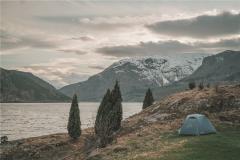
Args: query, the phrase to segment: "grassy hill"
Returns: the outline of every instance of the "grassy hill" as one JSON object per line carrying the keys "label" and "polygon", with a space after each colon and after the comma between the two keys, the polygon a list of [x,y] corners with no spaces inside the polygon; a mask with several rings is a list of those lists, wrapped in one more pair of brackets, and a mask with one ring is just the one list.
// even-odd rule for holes
{"label": "grassy hill", "polygon": [[[195,89],[182,92],[171,95],[161,100],[139,113],[128,118],[122,122],[122,128],[116,133],[114,142],[105,148],[96,148],[96,141],[92,128],[84,130],[82,136],[78,141],[74,142],[70,139],[66,133],[44,136],[14,141],[0,147],[3,160],[9,158],[21,160],[32,159],[44,160],[50,158],[54,160],[62,159],[67,160],[80,160],[84,159],[91,160],[169,160],[210,160],[214,159],[223,160],[238,160],[240,156],[240,85],[231,85],[229,86],[220,86],[217,88],[205,88],[202,90]],[[206,115],[217,129],[217,134],[206,135],[202,136],[180,136],[176,133],[187,115],[193,113],[201,113]]]}

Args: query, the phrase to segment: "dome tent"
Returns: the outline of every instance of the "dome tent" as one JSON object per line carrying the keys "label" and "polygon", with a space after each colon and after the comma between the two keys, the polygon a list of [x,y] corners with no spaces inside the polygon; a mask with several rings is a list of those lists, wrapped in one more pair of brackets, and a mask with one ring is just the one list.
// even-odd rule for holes
{"label": "dome tent", "polygon": [[192,114],[187,116],[182,126],[179,130],[179,134],[182,135],[201,135],[213,133],[216,133],[216,130],[212,124],[205,115],[197,114]]}

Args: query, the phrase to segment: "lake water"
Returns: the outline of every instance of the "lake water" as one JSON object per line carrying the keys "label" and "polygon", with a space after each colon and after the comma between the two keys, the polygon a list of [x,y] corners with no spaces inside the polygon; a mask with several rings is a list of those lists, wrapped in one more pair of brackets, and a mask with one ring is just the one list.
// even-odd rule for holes
{"label": "lake water", "polygon": [[[0,121],[1,123],[0,130],[1,136],[5,135],[8,136],[9,140],[13,140],[18,139],[38,136],[56,133],[60,133],[67,132],[67,124],[70,107],[70,103],[1,103],[0,109],[1,113]],[[80,116],[82,124],[82,128],[92,127],[95,120],[96,114],[99,104],[100,103],[79,103],[80,112]],[[123,103],[123,118],[126,118],[134,114],[140,112],[142,103]]]}

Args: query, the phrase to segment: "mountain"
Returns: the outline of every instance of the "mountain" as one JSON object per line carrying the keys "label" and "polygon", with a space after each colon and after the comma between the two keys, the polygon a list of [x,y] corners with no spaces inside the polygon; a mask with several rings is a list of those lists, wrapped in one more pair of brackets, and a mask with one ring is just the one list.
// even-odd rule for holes
{"label": "mountain", "polygon": [[39,78],[30,73],[13,70],[8,70],[1,68],[0,69],[0,79],[1,83],[0,90],[0,102],[57,102],[68,101],[70,98],[61,93],[54,88],[53,86]]}
{"label": "mountain", "polygon": [[204,57],[209,56],[206,54],[188,54],[168,55],[160,57],[154,57],[134,58],[124,59],[117,62],[113,64],[107,68],[102,72],[90,77],[88,80],[66,86],[59,90],[66,95],[71,97],[75,93],[77,93],[80,100],[83,101],[100,101],[105,92],[106,92],[107,88],[112,87],[116,80],[120,80],[120,86],[124,101],[142,101],[145,92],[148,87],[153,88],[157,88],[168,85],[174,82],[178,81],[191,74],[200,66]]}
{"label": "mountain", "polygon": [[240,51],[236,51],[226,50],[226,51],[210,56],[204,58],[201,66],[192,74],[182,79],[177,82],[172,83],[171,85],[156,88],[155,87],[153,91],[156,98],[160,99],[163,97],[175,92],[181,91],[187,89],[188,87],[189,82],[194,82],[198,83],[203,82],[205,86],[207,84],[213,85],[220,84],[227,84],[240,83]]}
{"label": "mountain", "polygon": [[184,81],[200,81],[212,83],[221,82],[227,81],[225,82],[234,81],[240,81],[240,51],[235,51],[227,50],[218,54],[214,55],[204,58],[202,65],[191,75],[181,80]]}

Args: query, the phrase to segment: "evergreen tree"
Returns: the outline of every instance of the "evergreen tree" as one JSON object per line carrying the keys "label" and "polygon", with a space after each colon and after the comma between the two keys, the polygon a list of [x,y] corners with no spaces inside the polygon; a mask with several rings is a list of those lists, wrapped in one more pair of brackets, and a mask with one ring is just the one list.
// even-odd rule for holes
{"label": "evergreen tree", "polygon": [[95,132],[99,143],[99,147],[104,147],[112,141],[114,132],[120,129],[121,125],[122,115],[122,103],[121,105],[122,99],[120,89],[117,80],[113,90],[112,91],[108,90],[106,94],[105,94],[101,103],[98,110],[95,123]]}
{"label": "evergreen tree", "polygon": [[120,88],[117,80],[114,87],[114,88],[111,93],[111,100],[113,103],[119,101],[123,102],[122,101],[122,98]]}
{"label": "evergreen tree", "polygon": [[111,100],[113,108],[112,111],[113,109],[113,121],[112,123],[113,127],[113,131],[115,131],[119,130],[121,126],[122,114],[122,106],[121,101],[122,103],[122,98],[120,88],[117,80],[114,87],[114,88],[111,93]]}
{"label": "evergreen tree", "polygon": [[154,101],[154,99],[151,91],[150,88],[149,88],[146,93],[143,103],[143,105],[142,109],[144,109],[152,105]]}
{"label": "evergreen tree", "polygon": [[69,118],[67,127],[69,136],[74,139],[77,139],[81,134],[81,127],[80,114],[78,104],[77,96],[75,93],[72,100],[72,102],[69,114]]}
{"label": "evergreen tree", "polygon": [[109,112],[106,110],[110,107],[107,107],[108,103],[110,103],[111,93],[109,89],[108,89],[102,100],[98,109],[98,110],[95,122],[95,132],[96,134],[100,133],[102,126],[101,124],[103,123],[104,117],[107,113],[105,112]]}

